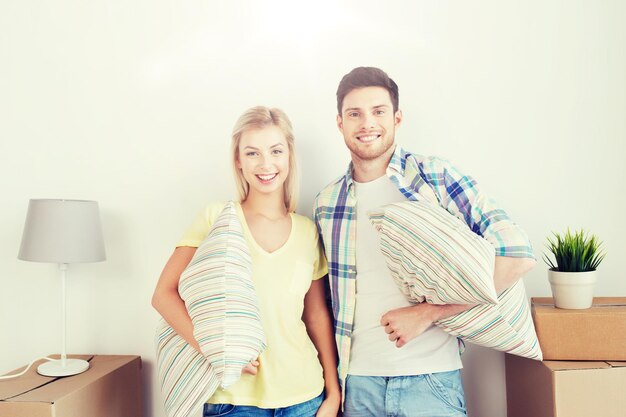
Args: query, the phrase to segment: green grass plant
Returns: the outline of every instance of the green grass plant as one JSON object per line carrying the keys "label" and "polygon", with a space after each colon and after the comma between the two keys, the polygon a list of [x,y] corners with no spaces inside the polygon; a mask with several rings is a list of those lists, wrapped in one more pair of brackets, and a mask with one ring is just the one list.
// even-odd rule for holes
{"label": "green grass plant", "polygon": [[605,253],[602,247],[602,242],[594,235],[589,236],[586,232],[582,230],[576,231],[572,234],[568,228],[567,232],[561,235],[553,231],[554,238],[547,237],[548,242],[546,246],[555,258],[555,263],[544,253],[543,258],[551,270],[563,272],[584,272],[596,270],[599,265],[605,257]]}

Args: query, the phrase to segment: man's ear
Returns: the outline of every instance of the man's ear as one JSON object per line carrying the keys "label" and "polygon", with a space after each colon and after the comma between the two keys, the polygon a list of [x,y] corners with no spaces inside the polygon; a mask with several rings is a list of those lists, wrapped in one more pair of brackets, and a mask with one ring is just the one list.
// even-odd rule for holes
{"label": "man's ear", "polygon": [[398,109],[396,112],[394,117],[395,121],[395,126],[396,128],[399,127],[402,121],[403,116],[402,111]]}
{"label": "man's ear", "polygon": [[338,114],[336,118],[336,121],[338,129],[343,133],[343,123],[341,115]]}

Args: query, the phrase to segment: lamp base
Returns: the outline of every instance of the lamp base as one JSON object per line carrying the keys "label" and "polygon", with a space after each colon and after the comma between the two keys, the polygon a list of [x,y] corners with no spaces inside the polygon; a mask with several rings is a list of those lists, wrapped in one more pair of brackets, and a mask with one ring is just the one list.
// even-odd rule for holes
{"label": "lamp base", "polygon": [[43,363],[37,368],[37,372],[41,375],[45,376],[60,377],[69,376],[79,374],[85,371],[89,368],[89,364],[87,361],[79,359],[66,359],[63,367],[63,360],[54,360]]}

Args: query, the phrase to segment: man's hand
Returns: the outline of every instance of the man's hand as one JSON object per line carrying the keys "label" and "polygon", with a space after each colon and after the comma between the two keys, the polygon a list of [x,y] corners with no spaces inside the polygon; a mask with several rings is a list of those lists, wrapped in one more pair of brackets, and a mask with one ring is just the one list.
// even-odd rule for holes
{"label": "man's hand", "polygon": [[242,369],[242,374],[244,374],[257,375],[258,371],[259,361],[257,360],[253,360],[255,361],[252,361]]}
{"label": "man's hand", "polygon": [[388,336],[389,340],[395,343],[396,347],[400,348],[413,339],[424,332],[434,321],[432,313],[433,311],[432,307],[437,307],[426,303],[421,303],[416,305],[392,310],[383,315],[380,322]]}
{"label": "man's hand", "polygon": [[397,347],[401,347],[413,339],[421,334],[436,321],[444,319],[460,313],[471,308],[476,305],[463,305],[457,304],[437,305],[424,302],[419,304],[389,311],[382,316],[380,322],[388,336],[389,340],[395,343]]}

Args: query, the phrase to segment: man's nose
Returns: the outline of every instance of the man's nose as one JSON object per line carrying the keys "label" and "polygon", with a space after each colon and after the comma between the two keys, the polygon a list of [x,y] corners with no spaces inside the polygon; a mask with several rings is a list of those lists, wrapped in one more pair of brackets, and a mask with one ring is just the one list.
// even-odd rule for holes
{"label": "man's nose", "polygon": [[373,115],[365,115],[364,118],[363,123],[363,127],[368,129],[371,128],[375,127],[375,119]]}

